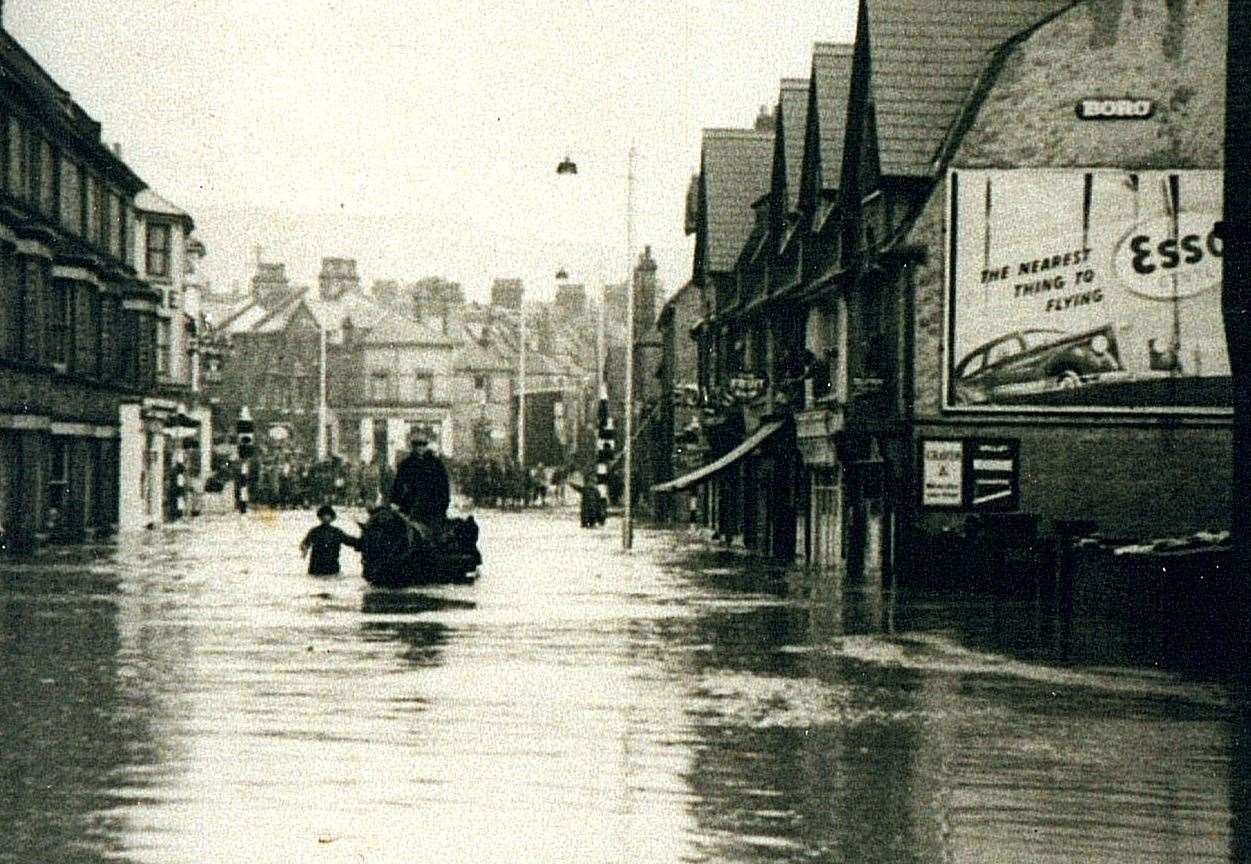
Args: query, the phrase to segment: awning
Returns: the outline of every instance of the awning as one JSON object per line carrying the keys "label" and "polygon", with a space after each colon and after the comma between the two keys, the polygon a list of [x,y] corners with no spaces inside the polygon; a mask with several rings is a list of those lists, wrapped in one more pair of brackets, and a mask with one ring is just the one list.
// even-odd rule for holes
{"label": "awning", "polygon": [[654,485],[651,491],[659,493],[681,491],[708,479],[735,464],[756,449],[785,425],[785,420],[776,420],[761,425],[757,430],[731,451],[712,462],[683,476],[670,481]]}

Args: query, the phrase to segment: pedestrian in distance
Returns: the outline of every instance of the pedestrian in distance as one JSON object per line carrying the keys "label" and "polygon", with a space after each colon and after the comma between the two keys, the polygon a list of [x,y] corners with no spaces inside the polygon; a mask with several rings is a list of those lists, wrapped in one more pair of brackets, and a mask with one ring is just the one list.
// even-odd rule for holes
{"label": "pedestrian in distance", "polygon": [[308,570],[309,575],[336,575],[341,572],[339,560],[340,546],[345,545],[359,550],[360,538],[353,537],[332,524],[338,516],[330,504],[324,504],[316,512],[319,523],[306,534],[299,547],[302,556],[311,553]]}

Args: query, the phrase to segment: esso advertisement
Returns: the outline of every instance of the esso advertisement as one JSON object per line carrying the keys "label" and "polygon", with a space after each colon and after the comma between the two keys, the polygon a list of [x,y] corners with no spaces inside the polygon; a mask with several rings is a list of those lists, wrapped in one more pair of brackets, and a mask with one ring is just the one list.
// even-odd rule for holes
{"label": "esso advertisement", "polygon": [[1115,277],[1124,288],[1145,299],[1167,301],[1192,297],[1202,292],[1220,288],[1222,274],[1222,245],[1216,231],[1216,223],[1221,220],[1217,213],[1182,212],[1174,216],[1158,216],[1131,226],[1114,251],[1113,266]]}
{"label": "esso advertisement", "polygon": [[1211,170],[1143,171],[1062,169],[954,170],[948,176],[948,224],[952,241],[947,267],[946,406],[958,410],[1038,412],[1101,412],[1230,413],[1232,382],[1221,307],[1223,246],[1216,230],[1223,208],[1222,172]]}

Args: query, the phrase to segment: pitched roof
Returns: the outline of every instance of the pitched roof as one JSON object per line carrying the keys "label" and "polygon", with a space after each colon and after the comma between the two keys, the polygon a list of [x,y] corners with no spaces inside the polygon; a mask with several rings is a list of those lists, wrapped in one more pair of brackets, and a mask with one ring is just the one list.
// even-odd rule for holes
{"label": "pitched roof", "polygon": [[372,345],[389,344],[405,344],[456,347],[456,342],[453,338],[436,331],[425,323],[394,314],[385,314],[374,323],[360,340],[362,344]]}
{"label": "pitched roof", "polygon": [[872,95],[875,105],[882,174],[892,176],[927,176],[942,144],[996,50],[1015,37],[1030,30],[1072,4],[1072,0],[866,0]]}
{"label": "pitched roof", "polygon": [[469,329],[464,327],[455,360],[455,367],[460,370],[469,371],[512,371],[512,362],[493,346],[480,344]]}
{"label": "pitched roof", "polygon": [[839,186],[843,157],[852,71],[853,46],[847,44],[817,43],[814,47],[811,85],[815,90],[816,117],[811,119],[818,125],[822,190],[835,190]]}
{"label": "pitched roof", "polygon": [[754,225],[753,203],[768,190],[774,134],[770,132],[734,129],[705,129],[703,135],[703,177],[706,217],[705,264],[708,271],[727,272],[733,269],[736,260]]}
{"label": "pitched roof", "polygon": [[191,216],[184,210],[149,188],[144,188],[135,195],[134,204],[136,209],[143,212],[167,216],[177,219],[184,220],[190,224],[194,224]]}
{"label": "pitched roof", "polygon": [[799,195],[808,108],[809,79],[782,79],[779,99],[780,117],[778,146],[783,147],[783,160],[786,187],[787,213],[797,209]]}

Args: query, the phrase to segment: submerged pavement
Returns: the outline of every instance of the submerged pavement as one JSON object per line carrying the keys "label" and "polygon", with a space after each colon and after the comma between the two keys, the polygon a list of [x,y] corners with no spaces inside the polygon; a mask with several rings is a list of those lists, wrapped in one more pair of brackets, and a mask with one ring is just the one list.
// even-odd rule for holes
{"label": "submerged pavement", "polygon": [[267,862],[627,862],[939,862],[1230,861],[1230,801],[1246,768],[1234,747],[1235,715],[1221,686],[1092,652],[1065,660],[1031,641],[1028,611],[985,601],[913,600],[886,609],[875,592],[859,592],[698,546],[678,534],[642,532],[633,555],[622,555],[615,526],[583,532],[571,512],[506,514],[482,512],[484,575],[475,586],[374,592],[359,577],[359,558],[344,549],[345,576],[309,578],[295,546],[313,520],[296,513],[215,516],[105,546],[47,550],[35,563],[0,559],[0,861]]}

